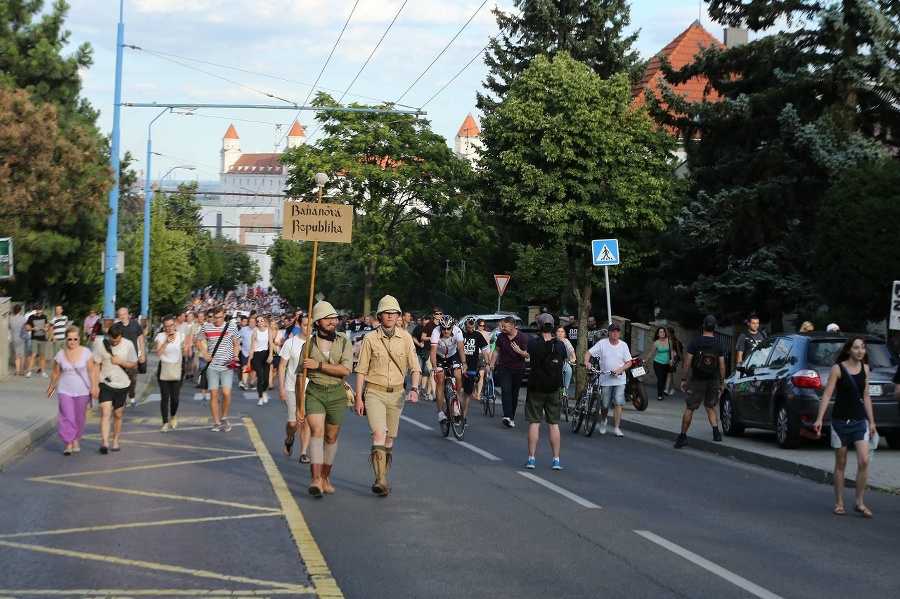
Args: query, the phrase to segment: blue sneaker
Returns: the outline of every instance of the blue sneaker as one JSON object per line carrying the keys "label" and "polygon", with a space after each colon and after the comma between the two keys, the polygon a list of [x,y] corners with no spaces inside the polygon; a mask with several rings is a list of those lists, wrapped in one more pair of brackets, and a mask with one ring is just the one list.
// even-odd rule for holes
{"label": "blue sneaker", "polygon": [[554,458],[552,462],[552,469],[555,470],[562,470],[562,467],[561,462],[559,458]]}
{"label": "blue sneaker", "polygon": [[536,465],[536,462],[534,457],[529,457],[526,462],[525,464],[525,468],[528,469],[535,469]]}

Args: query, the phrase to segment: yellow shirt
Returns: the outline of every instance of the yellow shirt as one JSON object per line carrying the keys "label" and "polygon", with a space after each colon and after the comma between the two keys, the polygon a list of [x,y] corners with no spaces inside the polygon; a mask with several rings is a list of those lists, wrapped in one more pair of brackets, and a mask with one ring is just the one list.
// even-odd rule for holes
{"label": "yellow shirt", "polygon": [[398,387],[402,388],[407,370],[420,373],[421,369],[415,350],[412,338],[409,333],[395,326],[393,336],[389,338],[380,327],[364,336],[360,350],[356,372],[364,375],[367,382],[386,387]]}
{"label": "yellow shirt", "polygon": [[[317,361],[330,364],[340,364],[346,367],[348,371],[352,371],[353,356],[351,343],[346,335],[341,333],[337,333],[327,359],[318,346],[315,335],[311,337],[310,342],[309,357]],[[324,372],[313,370],[306,373],[310,382],[325,386],[340,384],[344,377],[334,376]],[[298,374],[302,373],[302,368],[298,368]]]}

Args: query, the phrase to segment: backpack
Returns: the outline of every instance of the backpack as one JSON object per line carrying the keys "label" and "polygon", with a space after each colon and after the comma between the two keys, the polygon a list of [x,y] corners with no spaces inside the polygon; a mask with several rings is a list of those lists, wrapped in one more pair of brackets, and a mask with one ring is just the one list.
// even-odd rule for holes
{"label": "backpack", "polygon": [[541,342],[536,355],[532,361],[529,377],[529,388],[538,391],[548,392],[558,390],[562,384],[563,358],[557,350],[558,341],[555,337],[550,340]]}
{"label": "backpack", "polygon": [[699,349],[694,362],[694,367],[698,373],[712,377],[718,372],[719,354],[717,344],[713,339],[712,344],[706,343],[701,339]]}

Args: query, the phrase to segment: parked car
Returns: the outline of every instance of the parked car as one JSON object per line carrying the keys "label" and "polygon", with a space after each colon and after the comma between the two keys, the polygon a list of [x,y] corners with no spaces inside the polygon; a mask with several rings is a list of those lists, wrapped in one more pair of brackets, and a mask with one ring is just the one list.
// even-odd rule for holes
{"label": "parked car", "polygon": [[[738,364],[735,371],[726,378],[724,391],[720,401],[720,416],[723,432],[729,436],[741,436],[746,428],[774,430],[778,444],[783,448],[797,448],[803,437],[814,438],[813,425],[817,417],[819,404],[837,355],[846,341],[856,334],[809,332],[776,334],[764,340]],[[900,449],[900,416],[892,378],[897,368],[897,358],[884,340],[870,335],[858,335],[866,341],[868,363],[870,367],[869,389],[877,428],[892,449]],[[823,418],[823,429],[830,428],[831,405]]]}

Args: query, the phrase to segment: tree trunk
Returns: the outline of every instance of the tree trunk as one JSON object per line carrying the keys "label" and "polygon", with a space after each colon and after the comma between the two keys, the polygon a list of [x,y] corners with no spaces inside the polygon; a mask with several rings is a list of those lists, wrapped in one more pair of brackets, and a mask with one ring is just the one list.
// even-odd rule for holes
{"label": "tree trunk", "polygon": [[567,260],[570,280],[577,304],[578,326],[578,337],[575,349],[577,363],[574,371],[576,386],[576,397],[580,396],[586,386],[586,374],[584,369],[577,365],[583,363],[583,357],[587,350],[587,319],[591,309],[591,301],[593,289],[591,279],[591,267],[589,266],[584,278],[583,287],[578,287],[581,285],[574,262],[571,256],[567,255]]}
{"label": "tree trunk", "polygon": [[372,290],[374,285],[375,273],[377,267],[375,263],[370,263],[364,267],[364,293],[362,314],[367,315],[372,311]]}

